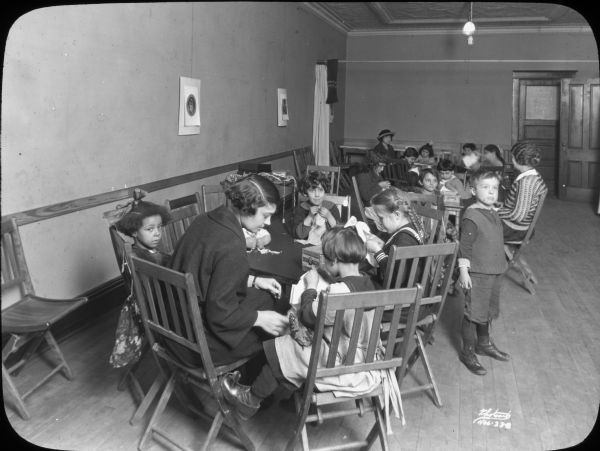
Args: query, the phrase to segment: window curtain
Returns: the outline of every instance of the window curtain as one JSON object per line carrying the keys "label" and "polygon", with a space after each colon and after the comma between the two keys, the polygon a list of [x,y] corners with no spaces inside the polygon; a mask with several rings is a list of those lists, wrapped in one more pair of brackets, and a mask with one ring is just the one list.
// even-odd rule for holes
{"label": "window curtain", "polygon": [[315,158],[316,165],[329,165],[329,123],[330,107],[326,102],[328,90],[327,83],[327,67],[322,64],[316,64],[315,69],[314,113],[313,120],[313,151]]}

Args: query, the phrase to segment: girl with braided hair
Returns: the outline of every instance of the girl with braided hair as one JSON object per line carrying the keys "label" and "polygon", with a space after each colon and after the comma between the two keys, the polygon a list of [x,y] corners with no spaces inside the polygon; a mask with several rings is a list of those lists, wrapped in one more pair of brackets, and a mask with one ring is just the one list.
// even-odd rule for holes
{"label": "girl with braided hair", "polygon": [[379,283],[383,283],[388,256],[392,245],[399,246],[410,246],[423,244],[426,239],[423,223],[421,218],[412,207],[406,193],[395,187],[391,187],[373,196],[370,201],[371,207],[369,214],[375,222],[378,229],[388,234],[388,238],[385,242],[378,237],[372,236],[366,241],[367,251],[374,254],[375,259],[379,266],[377,277]]}
{"label": "girl with braided hair", "polygon": [[541,196],[547,193],[548,189],[540,174],[535,168],[541,161],[540,151],[534,143],[525,141],[515,143],[511,150],[513,165],[520,173],[513,182],[504,202],[498,211],[498,215],[502,219],[503,227],[504,241],[516,241],[524,238],[535,213]]}

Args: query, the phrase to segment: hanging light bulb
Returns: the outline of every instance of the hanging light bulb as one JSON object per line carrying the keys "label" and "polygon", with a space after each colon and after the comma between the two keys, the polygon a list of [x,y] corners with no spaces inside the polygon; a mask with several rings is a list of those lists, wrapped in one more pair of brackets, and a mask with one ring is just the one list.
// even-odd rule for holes
{"label": "hanging light bulb", "polygon": [[473,2],[471,2],[470,5],[470,10],[469,19],[464,25],[462,31],[463,35],[467,36],[468,38],[467,43],[468,41],[468,45],[473,45],[473,34],[475,33],[476,29],[475,25],[472,21],[472,16]]}

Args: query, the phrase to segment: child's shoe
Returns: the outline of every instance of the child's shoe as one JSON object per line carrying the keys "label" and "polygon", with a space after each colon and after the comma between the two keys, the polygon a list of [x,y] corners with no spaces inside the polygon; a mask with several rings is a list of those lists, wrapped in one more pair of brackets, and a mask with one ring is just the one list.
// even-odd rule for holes
{"label": "child's shoe", "polygon": [[487,374],[487,370],[480,364],[474,351],[473,345],[464,347],[462,351],[459,354],[459,358],[462,363],[474,374],[483,376],[483,375]]}
{"label": "child's shoe", "polygon": [[510,355],[498,349],[492,341],[492,340],[488,338],[487,343],[478,343],[475,347],[475,353],[481,355],[485,355],[493,358],[500,361],[510,361]]}

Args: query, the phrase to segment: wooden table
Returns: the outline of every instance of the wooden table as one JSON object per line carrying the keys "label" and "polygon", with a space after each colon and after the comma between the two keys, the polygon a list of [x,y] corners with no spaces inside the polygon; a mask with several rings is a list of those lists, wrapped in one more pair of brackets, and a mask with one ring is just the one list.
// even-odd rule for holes
{"label": "wooden table", "polygon": [[272,276],[284,285],[290,285],[296,283],[303,273],[302,268],[302,250],[305,245],[295,242],[282,223],[280,217],[272,218],[272,223],[267,228],[271,235],[272,241],[265,248],[275,251],[281,251],[280,255],[268,253],[262,255],[258,250],[254,250],[248,253],[248,259],[251,271],[256,274]]}

